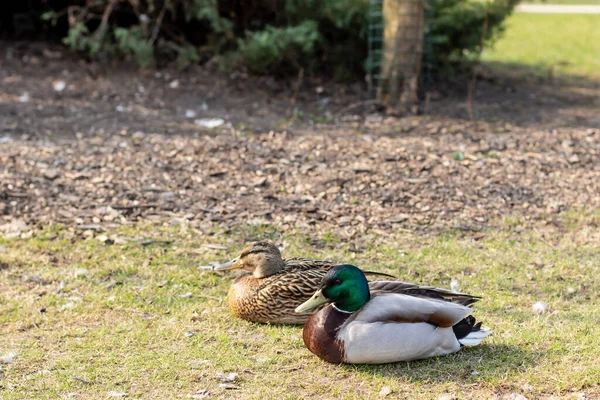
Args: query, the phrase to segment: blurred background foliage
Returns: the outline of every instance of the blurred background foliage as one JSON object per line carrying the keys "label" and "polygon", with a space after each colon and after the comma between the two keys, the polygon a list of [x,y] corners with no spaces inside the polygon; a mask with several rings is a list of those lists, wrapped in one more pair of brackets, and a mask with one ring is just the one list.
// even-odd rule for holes
{"label": "blurred background foliage", "polygon": [[[191,63],[214,63],[223,69],[245,69],[258,74],[287,75],[302,69],[309,73],[325,74],[339,80],[361,80],[366,73],[368,53],[367,34],[369,19],[369,0],[74,0],[26,0],[18,2],[9,1],[0,3],[0,31],[3,37],[60,40],[67,46],[91,59],[113,58],[117,57],[135,60],[141,66],[160,65],[175,61],[183,67]],[[425,9],[430,21],[426,31],[431,44],[431,59],[434,71],[446,71],[457,63],[478,59],[484,43],[494,40],[502,30],[502,22],[511,12],[518,0],[427,0]]]}

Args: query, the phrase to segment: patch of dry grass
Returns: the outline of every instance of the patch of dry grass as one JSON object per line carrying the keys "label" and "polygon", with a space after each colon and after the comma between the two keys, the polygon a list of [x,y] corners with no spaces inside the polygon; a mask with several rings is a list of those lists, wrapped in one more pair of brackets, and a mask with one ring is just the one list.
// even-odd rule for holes
{"label": "patch of dry grass", "polygon": [[[130,398],[320,398],[375,398],[387,386],[393,398],[437,398],[447,393],[457,398],[493,398],[516,392],[531,398],[595,398],[600,395],[600,343],[600,298],[597,290],[600,254],[600,214],[570,213],[561,215],[556,226],[522,230],[519,218],[507,218],[501,225],[508,229],[488,232],[481,238],[456,232],[428,238],[404,232],[385,237],[374,234],[349,244],[331,232],[314,240],[315,232],[285,232],[273,227],[241,228],[233,232],[205,235],[176,228],[137,226],[111,232],[120,238],[149,236],[175,241],[169,245],[134,242],[108,244],[91,237],[86,239],[65,228],[50,227],[25,239],[0,239],[0,356],[15,353],[12,363],[0,365],[0,397],[7,399],[70,397],[92,399],[125,394]],[[395,274],[402,280],[448,287],[451,278],[457,279],[463,291],[484,296],[473,313],[495,332],[484,345],[442,358],[377,366],[337,366],[320,361],[303,346],[300,327],[259,325],[235,319],[227,310],[226,294],[233,275],[198,271],[198,264],[231,258],[248,240],[273,238],[286,246],[285,254],[347,261],[363,267]],[[223,388],[218,373],[236,371],[235,389]],[[228,252],[211,250],[202,245],[211,243],[229,246]],[[547,306],[544,313],[533,312],[532,305],[541,301]]]}

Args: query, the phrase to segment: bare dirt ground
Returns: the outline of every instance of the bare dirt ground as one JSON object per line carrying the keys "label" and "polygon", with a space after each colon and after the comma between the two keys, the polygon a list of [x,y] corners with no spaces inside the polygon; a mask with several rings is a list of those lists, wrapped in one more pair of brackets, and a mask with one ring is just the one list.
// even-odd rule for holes
{"label": "bare dirt ground", "polygon": [[[368,230],[432,230],[456,228],[479,231],[505,215],[521,214],[553,224],[555,214],[572,208],[597,209],[600,205],[600,84],[592,82],[567,85],[489,77],[478,81],[472,104],[474,120],[469,118],[466,90],[435,90],[426,115],[401,118],[384,116],[369,106],[363,86],[328,83],[313,79],[282,81],[239,74],[228,75],[200,67],[184,70],[141,71],[123,64],[85,63],[59,47],[0,41],[0,229],[6,231],[55,222],[76,226],[108,226],[144,220],[188,224],[202,230],[244,223],[335,227],[349,237]],[[211,130],[194,122],[205,118],[222,118],[225,124]]]}

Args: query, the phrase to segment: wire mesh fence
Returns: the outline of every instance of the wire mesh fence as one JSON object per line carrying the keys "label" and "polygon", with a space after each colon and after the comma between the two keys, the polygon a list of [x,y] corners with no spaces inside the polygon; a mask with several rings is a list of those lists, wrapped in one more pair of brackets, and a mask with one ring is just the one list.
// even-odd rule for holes
{"label": "wire mesh fence", "polygon": [[368,44],[369,48],[368,69],[367,79],[370,95],[376,97],[389,107],[396,108],[412,107],[418,104],[419,87],[423,88],[431,83],[432,48],[431,43],[431,9],[425,0],[371,0],[369,9]]}
{"label": "wire mesh fence", "polygon": [[369,7],[368,18],[368,50],[367,73],[367,80],[369,92],[372,97],[375,97],[377,88],[381,77],[381,57],[384,50],[384,44],[383,40],[384,34],[383,0],[371,0]]}

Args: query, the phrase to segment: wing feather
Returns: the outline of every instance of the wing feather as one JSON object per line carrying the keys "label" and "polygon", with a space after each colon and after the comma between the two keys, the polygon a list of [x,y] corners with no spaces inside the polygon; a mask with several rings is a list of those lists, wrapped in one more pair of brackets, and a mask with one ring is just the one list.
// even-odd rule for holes
{"label": "wing feather", "polygon": [[389,293],[375,294],[366,305],[353,315],[352,320],[359,322],[396,322],[413,323],[426,322],[439,327],[451,327],[467,316],[471,310],[469,307],[463,305],[442,300],[417,297],[404,294]]}
{"label": "wing feather", "polygon": [[299,271],[322,270],[327,271],[338,264],[330,261],[309,259],[307,258],[295,257],[293,258],[288,258],[284,259],[285,264],[286,266],[282,272]]}
{"label": "wing feather", "polygon": [[463,305],[468,306],[480,300],[480,297],[452,291],[431,286],[421,286],[409,283],[397,281],[376,281],[368,283],[371,293],[395,293],[427,298],[430,298],[449,301]]}

